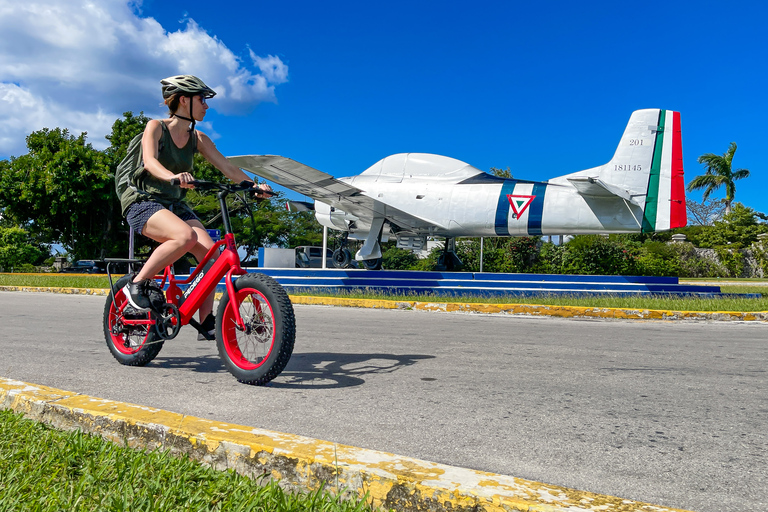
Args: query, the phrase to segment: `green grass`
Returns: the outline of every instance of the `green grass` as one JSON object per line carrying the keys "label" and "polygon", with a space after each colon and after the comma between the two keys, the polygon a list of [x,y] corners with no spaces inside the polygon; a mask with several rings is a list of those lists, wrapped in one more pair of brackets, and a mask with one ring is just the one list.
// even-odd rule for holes
{"label": "green grass", "polygon": [[184,457],[179,458],[162,451],[145,452],[122,447],[97,437],[77,432],[62,432],[30,420],[10,411],[0,411],[0,512],[109,511],[233,511],[293,512],[298,511],[336,512],[372,511],[364,502],[343,501],[324,490],[303,494],[295,494],[284,491],[273,481],[258,482],[229,471],[218,471]]}
{"label": "green grass", "polygon": [[59,274],[26,274],[0,273],[0,286],[21,286],[46,287],[98,288],[109,289],[109,282],[106,275]]}
{"label": "green grass", "polygon": [[[745,284],[725,284],[720,286],[722,292],[737,294],[763,294],[763,298],[756,299],[727,297],[709,298],[686,297],[678,298],[667,298],[659,296],[620,296],[612,295],[588,297],[571,297],[555,295],[542,295],[534,297],[492,297],[486,296],[438,297],[426,295],[395,296],[369,291],[346,291],[336,294],[312,292],[302,293],[298,295],[331,296],[340,296],[350,298],[447,302],[512,303],[540,304],[566,306],[669,310],[682,311],[726,311],[749,312],[768,311],[768,280],[734,279],[726,282],[736,282]],[[100,275],[68,275],[0,274],[0,285],[15,286],[64,287],[87,288],[108,288],[107,276]],[[713,279],[704,281],[717,282]]]}

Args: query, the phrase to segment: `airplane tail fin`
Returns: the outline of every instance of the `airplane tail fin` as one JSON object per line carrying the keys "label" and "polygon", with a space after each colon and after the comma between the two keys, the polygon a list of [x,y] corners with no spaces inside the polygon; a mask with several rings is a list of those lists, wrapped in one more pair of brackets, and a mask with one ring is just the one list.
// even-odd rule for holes
{"label": "airplane tail fin", "polygon": [[566,177],[583,195],[608,197],[616,195],[643,208],[642,232],[664,231],[687,225],[680,119],[680,113],[668,110],[647,109],[633,112],[615,154],[609,163],[600,167]]}

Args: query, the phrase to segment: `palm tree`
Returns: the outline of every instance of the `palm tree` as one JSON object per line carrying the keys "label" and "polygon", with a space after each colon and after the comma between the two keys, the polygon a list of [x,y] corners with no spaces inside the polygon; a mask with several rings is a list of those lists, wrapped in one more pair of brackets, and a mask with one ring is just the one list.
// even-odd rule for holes
{"label": "palm tree", "polygon": [[722,155],[717,155],[712,153],[704,154],[698,158],[698,163],[706,165],[706,174],[694,178],[688,185],[687,190],[689,191],[705,189],[702,197],[705,201],[711,193],[722,186],[725,186],[726,193],[725,202],[725,214],[730,213],[735,193],[735,181],[744,178],[749,177],[750,171],[746,169],[732,169],[732,163],[733,157],[737,147],[736,143],[732,142],[728,150]]}

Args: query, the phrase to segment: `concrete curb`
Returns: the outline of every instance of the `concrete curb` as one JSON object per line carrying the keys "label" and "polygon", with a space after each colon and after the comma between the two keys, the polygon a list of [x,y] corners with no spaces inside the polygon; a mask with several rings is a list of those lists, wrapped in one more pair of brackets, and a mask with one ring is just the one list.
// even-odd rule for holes
{"label": "concrete curb", "polygon": [[404,511],[572,512],[580,511],[627,512],[671,512],[680,510],[555,486],[507,476],[455,467],[288,434],[208,420],[142,406],[112,401],[0,377],[0,408],[11,410],[60,429],[79,429],[134,448],[170,450],[174,454],[183,454],[219,469],[231,469],[248,476],[270,475],[287,488],[304,491],[315,490],[325,483],[328,489],[340,491],[349,496],[362,497],[367,494],[373,505]]}
{"label": "concrete curb", "polygon": [[[753,321],[768,322],[768,312],[737,312],[727,311],[707,312],[660,310],[636,310],[628,309],[522,304],[499,304],[401,301],[328,297],[318,297],[291,295],[290,299],[295,304],[322,305],[348,307],[394,309],[411,309],[427,311],[538,316],[549,316],[565,318],[589,318],[674,321],[680,320],[691,321]],[[13,291],[97,295],[109,295],[109,289],[79,288],[32,287],[26,286],[0,286],[0,291]]]}

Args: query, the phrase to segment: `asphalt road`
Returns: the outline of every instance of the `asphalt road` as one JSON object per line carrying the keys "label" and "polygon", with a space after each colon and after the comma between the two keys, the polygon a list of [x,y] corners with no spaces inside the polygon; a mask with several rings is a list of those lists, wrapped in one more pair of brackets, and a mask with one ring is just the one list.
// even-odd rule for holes
{"label": "asphalt road", "polygon": [[295,306],[298,330],[294,355],[283,374],[265,388],[238,384],[222,366],[213,342],[198,342],[192,328],[186,328],[144,369],[119,366],[105,346],[101,327],[104,297],[0,291],[0,376],[197,416],[295,434],[669,506],[705,512],[768,510],[768,379],[766,373],[768,325],[757,323],[690,323],[578,320],[304,306]]}

